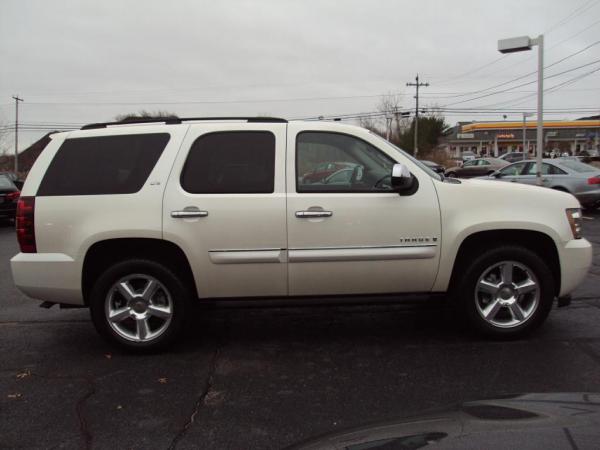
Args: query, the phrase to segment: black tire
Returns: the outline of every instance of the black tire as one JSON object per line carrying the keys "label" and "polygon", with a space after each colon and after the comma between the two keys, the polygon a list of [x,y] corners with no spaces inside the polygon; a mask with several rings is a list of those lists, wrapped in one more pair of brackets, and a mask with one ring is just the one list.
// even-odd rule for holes
{"label": "black tire", "polygon": [[[186,312],[189,308],[191,299],[190,290],[182,280],[169,269],[156,261],[141,259],[132,259],[119,262],[108,268],[97,280],[92,288],[89,302],[92,320],[97,331],[110,343],[129,351],[140,352],[150,352],[164,349],[175,341],[183,329],[186,316]],[[165,324],[164,331],[151,340],[143,341],[137,341],[128,339],[119,334],[109,323],[106,307],[109,293],[113,291],[112,287],[120,280],[133,274],[147,276],[156,280],[162,285],[159,289],[159,293],[165,298],[170,297],[171,314],[170,321],[164,320]]]}
{"label": "black tire", "polygon": [[[475,331],[487,337],[498,339],[512,339],[524,336],[536,329],[545,321],[552,307],[555,294],[555,281],[551,270],[547,264],[539,255],[524,247],[508,245],[492,248],[484,252],[471,261],[467,262],[464,272],[453,290],[452,295],[462,319]],[[475,290],[480,277],[491,267],[504,261],[513,261],[527,267],[537,279],[539,288],[539,298],[537,306],[529,317],[522,323],[510,328],[502,328],[487,321],[478,310],[477,303],[478,301]]]}
{"label": "black tire", "polygon": [[447,174],[446,172],[446,177],[455,178],[456,178],[456,173],[454,172],[448,172]]}

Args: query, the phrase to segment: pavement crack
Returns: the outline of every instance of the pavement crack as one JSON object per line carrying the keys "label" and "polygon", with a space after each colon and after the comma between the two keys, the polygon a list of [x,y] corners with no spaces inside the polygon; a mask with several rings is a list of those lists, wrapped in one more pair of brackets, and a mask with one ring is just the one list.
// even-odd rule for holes
{"label": "pavement crack", "polygon": [[85,381],[88,387],[88,388],[77,401],[75,406],[75,410],[79,425],[80,434],[84,442],[84,447],[86,450],[92,448],[93,437],[90,431],[84,412],[85,404],[96,391],[96,385],[93,378],[84,376],[77,376],[43,375],[31,372],[31,375],[35,377],[49,380],[56,379],[61,380],[68,379],[72,380]]}
{"label": "pavement crack", "polygon": [[177,446],[179,442],[185,435],[190,427],[194,423],[195,419],[213,386],[214,379],[221,351],[224,344],[219,341],[216,344],[212,355],[206,380],[202,390],[198,396],[191,414],[185,424],[175,436],[168,448],[168,450],[174,450]]}

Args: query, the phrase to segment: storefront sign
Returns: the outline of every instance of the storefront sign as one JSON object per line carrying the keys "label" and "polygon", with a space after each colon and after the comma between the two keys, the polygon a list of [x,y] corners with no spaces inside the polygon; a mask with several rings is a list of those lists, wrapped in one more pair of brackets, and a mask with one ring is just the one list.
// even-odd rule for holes
{"label": "storefront sign", "polygon": [[514,134],[510,133],[505,133],[507,134],[498,134],[497,137],[499,139],[514,139]]}
{"label": "storefront sign", "polygon": [[458,133],[457,136],[458,139],[474,139],[474,133]]}

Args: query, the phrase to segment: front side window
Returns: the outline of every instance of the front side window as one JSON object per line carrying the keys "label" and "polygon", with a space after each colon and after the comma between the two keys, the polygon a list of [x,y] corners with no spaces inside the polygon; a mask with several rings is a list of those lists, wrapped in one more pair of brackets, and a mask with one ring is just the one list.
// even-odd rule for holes
{"label": "front side window", "polygon": [[192,145],[188,154],[181,176],[181,185],[186,192],[198,194],[237,193],[247,194],[252,193],[274,193],[275,159],[275,137],[271,132],[263,131],[233,131],[210,133],[199,137]]}
{"label": "front side window", "polygon": [[500,172],[503,176],[515,176],[520,175],[526,163],[520,162],[522,163],[519,163],[513,164],[502,169]]}
{"label": "front side window", "polygon": [[395,161],[372,145],[360,139],[346,134],[325,132],[303,132],[298,134],[296,144],[296,170],[297,192],[380,192],[391,191],[391,171]]}
{"label": "front side window", "polygon": [[140,134],[105,136],[66,139],[56,153],[46,172],[38,190],[37,196],[97,195],[108,194],[128,194],[138,192],[143,186],[171,137],[168,133],[153,133],[151,134]]}
{"label": "front side window", "polygon": [[486,160],[479,160],[479,164],[477,165],[482,166],[488,166],[491,164]]}

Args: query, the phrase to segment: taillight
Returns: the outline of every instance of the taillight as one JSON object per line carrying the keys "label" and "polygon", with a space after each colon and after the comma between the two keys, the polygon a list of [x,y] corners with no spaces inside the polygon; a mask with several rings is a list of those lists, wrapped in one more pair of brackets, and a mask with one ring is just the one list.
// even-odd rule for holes
{"label": "taillight", "polygon": [[16,221],[16,231],[21,253],[36,253],[37,251],[36,247],[35,230],[34,218],[35,206],[35,197],[20,197],[17,204]]}
{"label": "taillight", "polygon": [[600,175],[592,177],[587,180],[588,184],[592,185],[599,184],[600,184]]}
{"label": "taillight", "polygon": [[16,191],[14,192],[8,193],[6,196],[7,199],[14,202],[18,201],[18,200],[20,196],[20,191]]}

